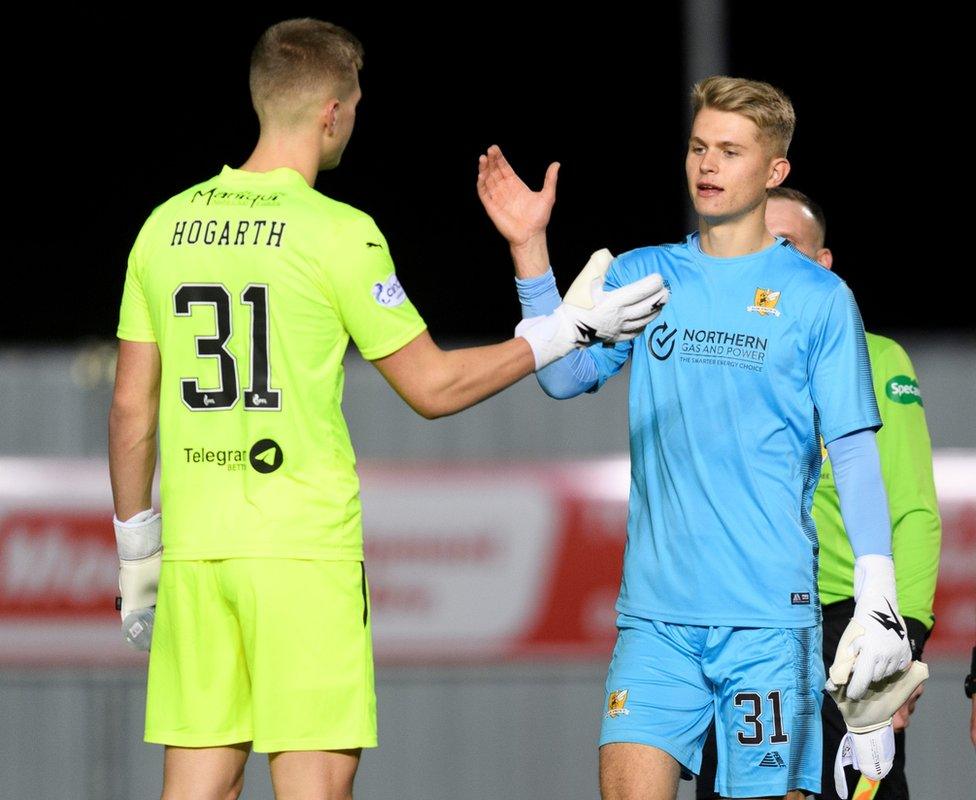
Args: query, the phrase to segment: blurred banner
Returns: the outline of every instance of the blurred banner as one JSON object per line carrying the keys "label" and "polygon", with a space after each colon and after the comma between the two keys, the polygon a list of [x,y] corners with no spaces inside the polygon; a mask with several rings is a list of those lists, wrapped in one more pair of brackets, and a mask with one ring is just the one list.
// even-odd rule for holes
{"label": "blurred banner", "polygon": [[[615,634],[613,605],[618,591],[626,525],[630,461],[624,458],[511,465],[372,463],[361,465],[367,572],[372,600],[376,658],[382,663],[492,661],[547,657],[608,658]],[[0,664],[126,664],[146,660],[122,644],[115,604],[117,569],[107,465],[104,460],[0,458]],[[940,451],[934,461],[943,521],[943,550],[936,606],[937,624],[926,654],[966,656],[973,645],[976,617],[976,452]]]}

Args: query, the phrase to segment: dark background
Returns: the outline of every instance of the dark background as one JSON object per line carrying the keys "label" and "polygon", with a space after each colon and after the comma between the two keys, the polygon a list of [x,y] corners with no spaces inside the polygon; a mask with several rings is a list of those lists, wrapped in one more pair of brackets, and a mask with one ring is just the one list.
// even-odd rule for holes
{"label": "dark background", "polygon": [[[685,75],[680,3],[649,3],[633,16],[590,9],[590,15],[553,18],[490,7],[447,13],[381,11],[378,7],[281,5],[271,14],[202,14],[198,9],[173,8],[141,20],[60,17],[43,42],[53,53],[53,77],[12,82],[10,170],[27,200],[7,276],[22,302],[2,316],[0,341],[48,343],[114,335],[127,253],[147,213],[169,196],[247,158],[258,133],[247,90],[248,53],[263,29],[280,19],[313,14],[347,26],[367,50],[356,129],[339,169],[319,176],[318,190],[370,212],[388,238],[401,281],[438,339],[506,338],[519,317],[507,247],[483,213],[475,191],[478,154],[498,142],[517,171],[536,189],[550,160],[562,162],[556,207],[550,229],[550,251],[563,290],[592,251],[605,245],[615,252],[684,238],[688,205],[683,168],[689,83]],[[969,165],[951,160],[945,113],[934,100],[943,68],[918,55],[945,22],[931,17],[854,19],[837,4],[786,10],[779,4],[732,2],[728,14],[729,73],[774,82],[792,98],[798,117],[788,181],[823,204],[836,268],[855,289],[867,327],[878,332],[972,328],[972,312],[953,276],[961,265],[949,260],[947,221],[955,218],[934,180],[968,180]]]}

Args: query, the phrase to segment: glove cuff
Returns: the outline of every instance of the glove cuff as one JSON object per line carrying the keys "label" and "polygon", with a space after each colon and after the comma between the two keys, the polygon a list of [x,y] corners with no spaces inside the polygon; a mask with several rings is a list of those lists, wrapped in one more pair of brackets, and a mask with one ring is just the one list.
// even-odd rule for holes
{"label": "glove cuff", "polygon": [[855,734],[865,734],[886,727],[884,726],[892,725],[893,717],[888,717],[887,719],[881,722],[869,725],[861,726],[847,726],[848,732]]}
{"label": "glove cuff", "polygon": [[561,312],[562,306],[559,306],[553,313],[545,316],[527,318],[518,323],[515,330],[515,336],[524,338],[532,350],[537,371],[571,352],[576,346],[576,340],[566,332],[568,326],[564,324],[564,318]]}
{"label": "glove cuff", "polygon": [[854,597],[857,602],[865,592],[882,594],[894,604],[896,603],[896,589],[894,563],[892,557],[878,554],[870,554],[857,557],[854,566]]}
{"label": "glove cuff", "polygon": [[118,553],[120,560],[137,560],[147,558],[159,550],[161,546],[161,514],[150,509],[139,513],[125,522],[119,521],[117,517],[113,515],[113,523],[115,531]]}

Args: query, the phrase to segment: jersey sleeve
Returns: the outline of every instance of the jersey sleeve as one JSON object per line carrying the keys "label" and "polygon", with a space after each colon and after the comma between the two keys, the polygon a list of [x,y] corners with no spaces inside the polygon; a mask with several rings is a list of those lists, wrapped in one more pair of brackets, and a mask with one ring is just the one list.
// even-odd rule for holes
{"label": "jersey sleeve", "polygon": [[375,360],[391,354],[405,345],[426,329],[426,324],[406,295],[397,277],[386,239],[371,218],[365,217],[350,226],[345,244],[343,262],[340,267],[329,271],[327,277],[332,301],[345,327],[366,360]]}
{"label": "jersey sleeve", "polygon": [[884,426],[878,436],[882,472],[887,490],[892,527],[892,544],[895,566],[899,608],[903,616],[917,619],[930,629],[934,621],[933,607],[940,553],[941,525],[934,482],[931,444],[915,370],[907,354],[897,343],[892,342],[877,356],[874,365],[875,389]]}
{"label": "jersey sleeve", "polygon": [[129,254],[121,303],[119,324],[117,330],[117,338],[139,342],[155,342],[156,338],[143,283],[145,264],[145,255],[143,245],[146,231],[152,221],[152,215],[137,237]]}
{"label": "jersey sleeve", "polygon": [[848,286],[841,281],[819,309],[813,326],[807,368],[812,397],[820,418],[821,433],[826,444],[856,430],[880,427],[881,422],[873,389],[870,364],[862,320],[854,297]]}
{"label": "jersey sleeve", "polygon": [[[599,343],[589,346],[588,351],[596,366],[597,380],[587,391],[593,393],[599,390],[607,381],[621,370],[631,356],[633,349],[633,340],[629,340],[609,346]],[[619,258],[615,258],[611,264],[605,277],[604,286],[607,291],[619,288],[636,280],[641,276],[630,275],[624,263]]]}

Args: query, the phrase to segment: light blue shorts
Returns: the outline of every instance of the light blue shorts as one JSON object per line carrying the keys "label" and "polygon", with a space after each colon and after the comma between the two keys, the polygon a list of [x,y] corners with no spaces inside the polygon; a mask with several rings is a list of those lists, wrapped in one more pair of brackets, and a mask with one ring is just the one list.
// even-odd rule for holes
{"label": "light blue shorts", "polygon": [[824,679],[820,625],[809,628],[743,628],[692,626],[647,620],[620,614],[617,621],[618,635],[606,682],[600,745],[623,742],[647,744],[667,752],[683,766],[683,774],[699,772],[702,750],[713,714],[716,722],[718,759],[716,790],[722,797],[777,796],[797,788],[819,793],[822,750],[820,709]]}

